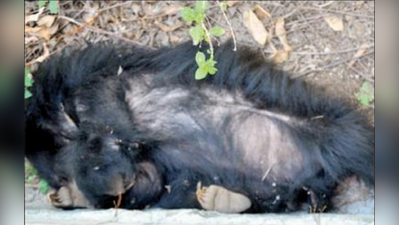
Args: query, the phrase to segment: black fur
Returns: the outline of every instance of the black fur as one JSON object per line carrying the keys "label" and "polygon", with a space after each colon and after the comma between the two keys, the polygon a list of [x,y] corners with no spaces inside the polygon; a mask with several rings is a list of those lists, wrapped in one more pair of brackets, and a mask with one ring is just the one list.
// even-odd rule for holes
{"label": "black fur", "polygon": [[[264,60],[261,54],[244,47],[235,52],[230,41],[215,49],[218,73],[198,82],[193,78],[197,67],[194,59],[198,49],[189,43],[153,51],[133,46],[91,45],[83,50],[77,50],[52,58],[41,66],[34,76],[33,98],[27,103],[26,118],[26,156],[37,168],[41,176],[49,181],[53,187],[58,188],[66,182],[76,181],[80,189],[94,206],[100,208],[113,207],[115,196],[124,191],[122,207],[142,209],[149,206],[167,208],[200,208],[195,196],[196,185],[200,181],[204,186],[215,184],[245,195],[251,199],[253,205],[247,212],[277,212],[298,210],[302,203],[309,200],[307,193],[313,193],[317,198],[319,211],[325,206],[331,208],[330,199],[337,184],[349,176],[358,176],[370,184],[374,184],[374,134],[365,117],[346,101],[328,94],[322,88],[291,77]],[[170,192],[165,187],[170,186]]]}

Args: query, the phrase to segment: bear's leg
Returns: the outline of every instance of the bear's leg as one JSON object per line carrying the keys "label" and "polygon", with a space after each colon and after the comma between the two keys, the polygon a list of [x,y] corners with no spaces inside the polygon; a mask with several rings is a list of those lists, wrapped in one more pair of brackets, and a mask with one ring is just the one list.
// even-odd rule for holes
{"label": "bear's leg", "polygon": [[223,213],[238,213],[243,212],[251,207],[251,202],[249,198],[242,194],[234,192],[220,186],[215,185],[211,185],[208,187],[201,187],[201,183],[198,183],[196,192],[197,198],[199,202],[203,209],[215,211]]}

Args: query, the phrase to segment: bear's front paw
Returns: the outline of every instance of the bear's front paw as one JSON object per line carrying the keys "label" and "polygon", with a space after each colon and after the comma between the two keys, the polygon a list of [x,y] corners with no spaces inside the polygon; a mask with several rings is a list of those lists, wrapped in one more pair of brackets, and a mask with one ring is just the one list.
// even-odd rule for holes
{"label": "bear's front paw", "polygon": [[57,208],[69,208],[73,207],[73,200],[68,187],[63,186],[61,188],[54,192],[49,194],[48,197],[52,205]]}
{"label": "bear's front paw", "polygon": [[251,202],[249,198],[239,193],[234,192],[226,189],[220,186],[215,185],[211,185],[208,187],[201,187],[200,181],[197,186],[197,190],[196,192],[197,198],[199,202],[203,209],[215,211],[223,213],[238,213],[243,212],[251,207]]}
{"label": "bear's front paw", "polygon": [[67,209],[82,208],[91,208],[91,207],[88,201],[83,194],[78,188],[75,182],[74,181],[65,186],[63,186],[53,193],[50,193],[48,196],[50,202],[54,207],[59,208]]}

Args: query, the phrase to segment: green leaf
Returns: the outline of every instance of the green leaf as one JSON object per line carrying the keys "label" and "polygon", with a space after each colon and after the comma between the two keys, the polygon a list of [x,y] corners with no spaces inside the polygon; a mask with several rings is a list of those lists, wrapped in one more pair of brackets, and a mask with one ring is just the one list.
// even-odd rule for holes
{"label": "green leaf", "polygon": [[25,82],[24,80],[25,84],[25,87],[31,87],[33,84],[33,78],[32,80],[29,68],[25,68]]}
{"label": "green leaf", "polygon": [[26,99],[31,97],[32,95],[32,93],[28,90],[25,89],[24,98]]}
{"label": "green leaf", "polygon": [[26,180],[27,185],[28,184],[32,184],[35,179],[35,176],[28,176]]}
{"label": "green leaf", "polygon": [[46,194],[47,193],[49,189],[49,186],[48,182],[42,179],[41,179],[38,184],[38,187],[40,191],[42,194]]}
{"label": "green leaf", "polygon": [[203,23],[203,22],[205,18],[205,12],[200,11],[196,10],[195,12],[194,10],[194,16],[193,16],[195,21],[199,24]]}
{"label": "green leaf", "polygon": [[204,39],[206,43],[210,43],[210,40],[208,35],[204,35]]}
{"label": "green leaf", "polygon": [[206,61],[206,66],[205,64],[206,69],[209,74],[214,75],[217,71],[216,66],[215,68],[216,62],[217,61],[214,61],[212,57]]}
{"label": "green leaf", "polygon": [[39,0],[37,3],[38,7],[40,8],[44,6],[45,6],[45,4],[49,1],[47,0]]}
{"label": "green leaf", "polygon": [[198,80],[204,79],[205,78],[207,74],[207,70],[203,67],[199,67],[196,71],[195,75],[195,79]]}
{"label": "green leaf", "polygon": [[37,171],[31,164],[27,163],[26,162],[24,166],[25,168],[25,173],[29,175],[27,176],[33,176],[37,175]]}
{"label": "green leaf", "polygon": [[51,13],[56,14],[58,11],[58,1],[49,1],[49,6],[48,6]]}
{"label": "green leaf", "polygon": [[210,75],[214,75],[217,71],[217,68],[215,67],[213,66],[215,65],[208,67],[208,72]]}
{"label": "green leaf", "polygon": [[37,170],[30,164],[25,162],[25,169],[26,179],[26,183],[31,184],[32,184],[35,179],[37,176]]}
{"label": "green leaf", "polygon": [[370,102],[369,98],[365,95],[362,95],[361,97],[360,95],[358,99],[360,103],[364,106],[369,106],[369,102]]}
{"label": "green leaf", "polygon": [[185,20],[186,22],[190,22],[195,20],[195,14],[194,10],[188,7],[182,7],[181,11],[181,15],[184,21]]}
{"label": "green leaf", "polygon": [[206,13],[205,12],[207,9],[208,5],[208,1],[196,1],[195,6],[195,10],[202,13]]}
{"label": "green leaf", "polygon": [[210,34],[214,36],[220,36],[224,34],[225,32],[225,30],[219,26],[216,26],[212,27],[209,31]]}
{"label": "green leaf", "polygon": [[365,106],[369,106],[370,104],[374,99],[374,94],[369,82],[364,82],[359,90],[355,95],[355,96],[361,105]]}
{"label": "green leaf", "polygon": [[201,25],[197,24],[197,25],[191,28],[190,29],[189,33],[193,40],[193,44],[196,45],[198,45],[204,38],[205,32]]}
{"label": "green leaf", "polygon": [[204,79],[207,75],[208,74],[212,75],[216,74],[217,70],[217,68],[215,68],[216,62],[213,58],[212,56],[207,60],[205,62],[205,54],[201,52],[197,52],[196,56],[196,60],[199,67],[196,71],[195,75],[195,79],[198,80]]}
{"label": "green leaf", "polygon": [[196,55],[195,59],[199,67],[201,67],[203,64],[204,66],[204,64],[206,60],[205,54],[199,51],[199,52],[196,53]]}

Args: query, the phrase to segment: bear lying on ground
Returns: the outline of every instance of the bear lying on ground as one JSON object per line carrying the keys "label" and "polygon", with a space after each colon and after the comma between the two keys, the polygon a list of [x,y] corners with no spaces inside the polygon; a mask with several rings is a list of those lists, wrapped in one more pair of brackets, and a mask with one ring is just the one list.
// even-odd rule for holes
{"label": "bear lying on ground", "polygon": [[[323,88],[292,77],[265,60],[260,53],[243,46],[235,52],[230,40],[215,49],[218,73],[203,80],[195,80],[194,74],[197,68],[195,57],[198,48],[190,43],[184,43],[175,47],[152,50],[131,45],[91,44],[82,49],[68,50],[42,64],[34,74],[33,97],[28,100],[26,108],[26,156],[53,188],[62,194],[51,196],[55,206],[65,208],[86,207],[105,208],[114,207],[117,201],[120,208],[143,209],[148,207],[171,208],[200,208],[225,212],[285,212],[299,210],[305,204],[310,204],[312,211],[321,212],[333,209],[331,202],[336,187],[344,180],[354,175],[370,185],[374,184],[374,133],[365,116],[347,101],[327,93]],[[76,195],[86,199],[74,205],[73,196],[68,190],[79,191]]]}

